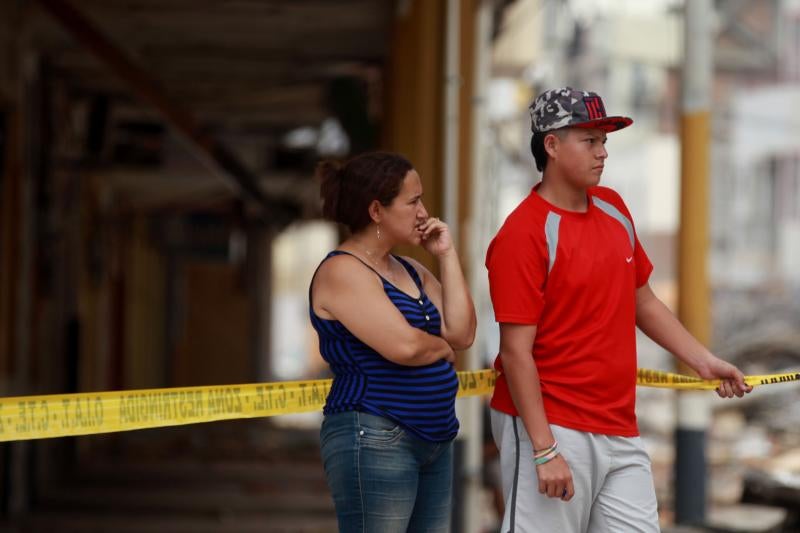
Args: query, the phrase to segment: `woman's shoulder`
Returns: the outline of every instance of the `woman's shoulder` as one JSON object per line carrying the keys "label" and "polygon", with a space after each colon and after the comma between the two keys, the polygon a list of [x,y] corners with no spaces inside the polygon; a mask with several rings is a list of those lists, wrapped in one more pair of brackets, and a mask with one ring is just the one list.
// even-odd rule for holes
{"label": "woman's shoulder", "polygon": [[334,250],[341,253],[331,253],[320,265],[314,279],[315,283],[339,285],[340,284],[347,286],[363,282],[368,279],[377,277],[362,261],[352,254],[343,250]]}

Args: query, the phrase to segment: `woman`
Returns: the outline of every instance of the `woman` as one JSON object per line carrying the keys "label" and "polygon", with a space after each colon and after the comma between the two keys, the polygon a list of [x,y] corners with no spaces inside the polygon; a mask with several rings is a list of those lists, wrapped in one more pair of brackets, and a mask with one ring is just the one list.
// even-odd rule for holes
{"label": "woman", "polygon": [[[325,406],[321,435],[322,457],[341,532],[443,532],[449,530],[452,474],[452,441],[458,430],[454,407],[458,382],[453,365],[455,352],[471,346],[476,328],[475,310],[446,223],[429,216],[423,204],[421,179],[408,160],[394,153],[361,154],[342,166],[326,161],[318,167],[324,216],[348,227],[351,236],[323,260],[312,280],[310,290],[310,317],[319,337],[321,354],[331,367],[335,378]],[[420,245],[440,261],[441,282],[416,260],[391,254],[395,245]]]}

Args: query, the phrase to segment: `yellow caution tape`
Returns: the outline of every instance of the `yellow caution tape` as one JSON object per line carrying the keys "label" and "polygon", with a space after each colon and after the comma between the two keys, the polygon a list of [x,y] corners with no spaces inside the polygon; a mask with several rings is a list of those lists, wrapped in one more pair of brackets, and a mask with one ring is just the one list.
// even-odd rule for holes
{"label": "yellow caution tape", "polygon": [[[137,390],[0,398],[0,442],[105,433],[246,418],[264,417],[321,410],[333,381],[321,380]],[[640,369],[637,376],[638,385],[682,389],[715,389],[719,384],[718,380],[707,380],[659,371]],[[491,369],[458,372],[459,386],[458,397],[488,395],[494,388],[496,373]],[[746,376],[747,383],[754,386],[800,380],[800,372],[759,376]]]}
{"label": "yellow caution tape", "polygon": [[[642,386],[668,388],[682,390],[713,390],[720,386],[721,380],[705,380],[700,378],[655,370],[639,369],[637,373],[637,384]],[[762,385],[782,383],[796,381],[800,381],[800,371],[787,373],[764,375],[753,375],[745,376],[745,383],[754,387]]]}
{"label": "yellow caution tape", "polygon": [[[331,387],[332,379],[321,380],[155,389],[0,398],[0,442],[8,441],[84,435],[246,418],[264,417],[321,410]],[[470,372],[458,372],[459,386],[458,397],[489,394],[494,388],[495,374],[492,369]]]}

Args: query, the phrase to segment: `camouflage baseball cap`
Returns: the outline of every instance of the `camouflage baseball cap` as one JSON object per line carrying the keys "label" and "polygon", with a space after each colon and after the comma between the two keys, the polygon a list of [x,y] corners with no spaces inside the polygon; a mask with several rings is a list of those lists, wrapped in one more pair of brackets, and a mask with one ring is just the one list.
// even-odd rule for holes
{"label": "camouflage baseball cap", "polygon": [[621,116],[607,117],[602,100],[596,93],[565,87],[546,91],[539,95],[529,107],[531,118],[531,128],[534,133],[541,133],[564,127],[599,128],[609,133],[626,127],[632,124],[632,118]]}

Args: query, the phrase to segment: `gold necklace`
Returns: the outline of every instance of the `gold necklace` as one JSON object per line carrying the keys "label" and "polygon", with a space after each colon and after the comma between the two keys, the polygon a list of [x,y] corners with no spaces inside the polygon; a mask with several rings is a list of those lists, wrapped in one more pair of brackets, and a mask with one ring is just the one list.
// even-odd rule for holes
{"label": "gold necklace", "polygon": [[[374,265],[377,272],[382,275],[380,271],[382,270],[377,259],[374,256],[374,252],[370,251],[366,247],[360,246],[361,249],[364,253],[370,262]],[[396,279],[394,275],[391,271],[391,260],[389,260],[388,267],[385,278],[386,277],[394,283],[396,283]]]}

